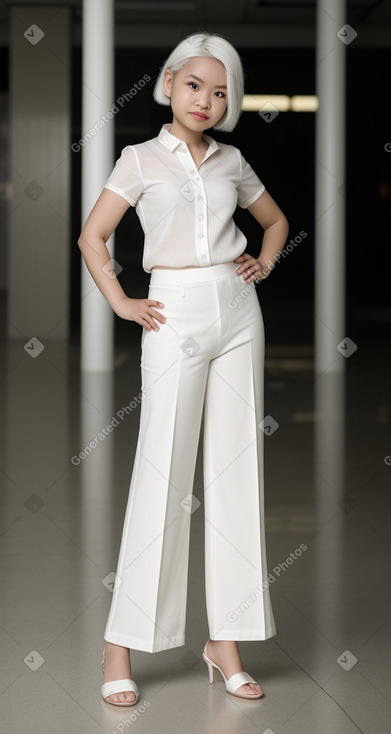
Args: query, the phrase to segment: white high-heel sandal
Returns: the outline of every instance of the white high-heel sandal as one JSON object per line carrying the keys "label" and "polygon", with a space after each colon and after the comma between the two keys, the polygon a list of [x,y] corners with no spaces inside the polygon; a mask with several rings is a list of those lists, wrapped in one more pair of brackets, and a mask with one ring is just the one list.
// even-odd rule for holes
{"label": "white high-heel sandal", "polygon": [[204,647],[203,658],[208,667],[209,677],[209,682],[211,685],[214,681],[214,669],[220,672],[216,672],[216,680],[219,680],[218,674],[221,673],[221,679],[224,680],[226,691],[230,694],[239,697],[249,699],[257,699],[263,697],[263,691],[260,693],[251,695],[235,694],[236,690],[243,685],[249,683],[254,683],[260,685],[246,672],[241,672],[234,674],[227,680],[221,668],[207,656],[207,647],[209,640],[208,640]]}
{"label": "white high-heel sandal", "polygon": [[[105,701],[111,704],[119,706],[132,706],[136,704],[139,698],[139,692],[136,683],[131,679],[119,679],[119,680],[108,682],[101,685],[101,695]],[[134,701],[130,702],[117,702],[108,700],[108,696],[119,693],[124,693],[128,691],[134,692],[136,697]],[[103,650],[103,655],[101,665],[103,672],[104,670],[104,660],[106,645]]]}

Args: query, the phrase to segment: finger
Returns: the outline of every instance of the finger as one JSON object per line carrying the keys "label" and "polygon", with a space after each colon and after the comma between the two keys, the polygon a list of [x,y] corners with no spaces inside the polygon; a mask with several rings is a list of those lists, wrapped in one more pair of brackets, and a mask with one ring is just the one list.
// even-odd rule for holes
{"label": "finger", "polygon": [[248,282],[252,282],[258,278],[258,274],[257,270],[251,270],[251,271],[249,274]]}
{"label": "finger", "polygon": [[161,323],[165,323],[166,319],[166,317],[162,314],[158,312],[153,309],[152,309],[147,313],[155,319],[161,322]]}
{"label": "finger", "polygon": [[243,275],[243,277],[245,273],[247,273],[249,267],[251,267],[252,266],[247,263],[242,263],[237,270],[238,275]]}
{"label": "finger", "polygon": [[152,310],[145,314],[143,318],[144,318],[146,322],[150,325],[153,330],[158,331],[159,329],[158,323],[165,324],[166,318],[164,315]]}
{"label": "finger", "polygon": [[150,299],[146,299],[147,304],[150,305],[154,305],[159,308],[165,307],[164,306],[164,304],[162,302]]}
{"label": "finger", "polygon": [[244,271],[243,272],[243,277],[247,278],[248,277],[252,274],[253,270],[252,269],[252,265],[248,265]]}
{"label": "finger", "polygon": [[156,324],[152,319],[152,321],[148,321],[147,319],[146,324],[149,326],[146,326],[147,330],[150,331],[152,330],[157,331],[159,327]]}

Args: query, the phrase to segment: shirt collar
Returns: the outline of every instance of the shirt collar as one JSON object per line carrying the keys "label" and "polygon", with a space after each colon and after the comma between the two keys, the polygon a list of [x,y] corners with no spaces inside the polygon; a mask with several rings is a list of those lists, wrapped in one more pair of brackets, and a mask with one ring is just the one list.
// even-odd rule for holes
{"label": "shirt collar", "polygon": [[[171,151],[174,151],[181,143],[183,147],[188,145],[184,141],[173,135],[168,131],[171,126],[171,122],[163,124],[159,133],[157,137],[158,141]],[[206,155],[208,157],[215,151],[219,149],[218,143],[211,137],[209,135],[203,134],[203,138],[209,143],[209,148]]]}

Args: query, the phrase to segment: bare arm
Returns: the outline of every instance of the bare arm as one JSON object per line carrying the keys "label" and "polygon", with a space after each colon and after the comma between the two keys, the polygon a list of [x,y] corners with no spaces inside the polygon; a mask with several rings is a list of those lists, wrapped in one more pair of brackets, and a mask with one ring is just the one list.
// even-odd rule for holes
{"label": "bare arm", "polygon": [[88,269],[97,286],[115,312],[117,304],[127,296],[116,277],[109,277],[107,268],[102,268],[110,262],[110,255],[106,243],[130,205],[124,198],[107,189],[103,190],[90,213],[83,227],[78,240],[78,244]]}
{"label": "bare arm", "polygon": [[277,256],[285,244],[289,230],[289,223],[285,216],[277,204],[266,190],[265,190],[252,205],[247,208],[264,230],[264,234],[261,248],[261,252],[257,259],[262,266],[262,274],[263,278],[267,277],[273,269],[277,260]]}
{"label": "bare arm", "polygon": [[115,275],[110,262],[111,258],[106,243],[130,205],[126,199],[113,191],[103,188],[102,192],[97,200],[84,225],[78,239],[78,244],[87,267],[97,286],[112,308],[117,315],[129,320],[133,320],[150,330],[151,326],[155,331],[159,330],[153,318],[155,318],[163,323],[166,318],[151,307],[160,308],[165,305],[151,299],[136,299],[128,298]]}

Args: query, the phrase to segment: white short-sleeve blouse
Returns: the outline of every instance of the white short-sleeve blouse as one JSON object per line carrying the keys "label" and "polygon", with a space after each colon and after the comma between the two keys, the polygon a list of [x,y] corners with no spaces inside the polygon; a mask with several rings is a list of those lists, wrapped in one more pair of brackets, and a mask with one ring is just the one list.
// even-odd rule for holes
{"label": "white short-sleeve blouse", "polygon": [[162,126],[158,136],[142,143],[125,146],[104,186],[123,197],[135,208],[145,235],[142,267],[149,274],[154,266],[163,266],[177,268],[192,266],[204,267],[231,261],[243,253],[246,247],[247,239],[234,222],[232,216],[237,206],[247,208],[263,193],[265,187],[237,147],[216,141],[207,134],[202,137],[210,144],[198,169],[185,142],[170,133],[171,122]]}

